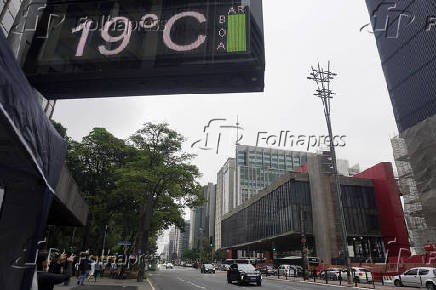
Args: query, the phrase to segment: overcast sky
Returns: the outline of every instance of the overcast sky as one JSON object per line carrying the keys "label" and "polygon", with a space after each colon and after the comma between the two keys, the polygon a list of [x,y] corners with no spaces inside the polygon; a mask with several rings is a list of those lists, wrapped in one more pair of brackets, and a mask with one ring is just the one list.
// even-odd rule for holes
{"label": "overcast sky", "polygon": [[[191,145],[194,141],[204,138],[203,128],[211,118],[228,119],[227,124],[234,124],[238,115],[244,136],[241,144],[255,145],[258,131],[266,131],[276,135],[282,130],[288,130],[294,134],[323,135],[327,132],[320,100],[313,96],[315,84],[307,79],[311,66],[319,62],[325,66],[330,59],[334,71],[339,74],[332,85],[337,95],[332,104],[332,119],[334,134],[347,136],[346,146],[338,149],[338,157],[349,160],[351,165],[359,163],[362,170],[384,161],[393,161],[390,138],[396,135],[397,131],[374,37],[366,31],[360,32],[360,28],[369,22],[369,15],[364,1],[336,0],[310,0],[300,1],[278,0],[264,0],[266,63],[265,93],[250,94],[200,95],[152,96],[58,101],[53,119],[62,123],[74,139],[79,140],[95,127],[105,127],[117,137],[126,138],[146,122],[167,122],[187,138],[185,150],[199,155],[194,161],[203,175],[201,183],[216,182],[216,174],[227,158],[235,155],[233,145],[237,132],[224,129],[218,155],[215,150],[205,151]],[[209,137],[210,142],[216,142],[217,131]],[[304,150],[307,148],[293,148],[288,145],[287,149]]]}

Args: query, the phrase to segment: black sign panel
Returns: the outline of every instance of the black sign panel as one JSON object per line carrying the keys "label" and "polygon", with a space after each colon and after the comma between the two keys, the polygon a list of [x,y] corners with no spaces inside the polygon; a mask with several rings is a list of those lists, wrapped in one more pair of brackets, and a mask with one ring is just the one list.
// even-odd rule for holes
{"label": "black sign panel", "polygon": [[233,0],[210,1],[193,0],[177,1],[99,0],[87,1],[50,2],[46,5],[31,4],[28,8],[28,16],[18,31],[25,33],[34,32],[31,46],[27,54],[23,67],[31,83],[49,99],[137,95],[158,94],[202,93],[254,92],[263,91],[265,67],[261,0]]}

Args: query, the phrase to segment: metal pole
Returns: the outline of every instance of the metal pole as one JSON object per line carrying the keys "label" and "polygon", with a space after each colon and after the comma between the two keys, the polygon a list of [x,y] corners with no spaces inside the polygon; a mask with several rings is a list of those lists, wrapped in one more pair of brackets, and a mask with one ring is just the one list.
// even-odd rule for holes
{"label": "metal pole", "polygon": [[303,208],[301,205],[300,209],[300,213],[301,231],[301,235],[302,253],[303,273],[303,279],[306,280],[307,257],[306,244],[305,226],[304,221],[304,217]]}
{"label": "metal pole", "polygon": [[105,246],[106,240],[107,231],[108,225],[105,225],[105,229],[103,243],[102,251],[101,255],[101,259],[103,259],[104,255]]}
{"label": "metal pole", "polygon": [[341,232],[343,243],[343,248],[345,263],[348,270],[350,270],[350,262],[348,250],[346,223],[345,222],[345,217],[342,202],[342,195],[338,172],[337,168],[336,155],[332,130],[330,114],[331,111],[330,102],[334,94],[330,87],[330,82],[337,74],[330,72],[330,62],[328,62],[328,68],[325,72],[318,63],[318,69],[313,68],[308,79],[315,81],[318,86],[315,96],[319,97],[322,101],[324,108],[324,113],[326,120],[330,141],[330,149],[332,160],[333,174],[335,175],[336,191],[336,196],[338,204]]}
{"label": "metal pole", "polygon": [[330,149],[332,157],[333,172],[334,172],[335,177],[336,189],[339,211],[340,214],[341,230],[343,242],[343,247],[345,262],[346,266],[349,271],[350,268],[350,263],[348,249],[347,236],[347,232],[345,220],[345,216],[343,207],[342,202],[342,195],[339,177],[337,169],[336,156],[335,149],[333,143],[333,137],[330,118],[329,113],[326,117],[330,140],[331,140],[330,145]]}

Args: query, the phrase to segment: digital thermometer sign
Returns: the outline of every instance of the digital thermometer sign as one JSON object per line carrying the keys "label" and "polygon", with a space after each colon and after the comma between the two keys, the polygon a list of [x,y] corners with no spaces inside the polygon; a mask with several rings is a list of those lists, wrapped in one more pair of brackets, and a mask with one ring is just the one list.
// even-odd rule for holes
{"label": "digital thermometer sign", "polygon": [[[264,70],[265,66],[262,12],[261,0],[218,1],[184,0],[174,1],[132,0],[112,1],[103,1],[51,2],[41,7],[33,5],[28,7],[28,16],[18,31],[25,33],[33,32],[30,48],[27,52],[23,68],[31,83],[49,99],[101,97],[160,94],[263,92]],[[35,27],[34,31],[29,31],[28,27]]]}

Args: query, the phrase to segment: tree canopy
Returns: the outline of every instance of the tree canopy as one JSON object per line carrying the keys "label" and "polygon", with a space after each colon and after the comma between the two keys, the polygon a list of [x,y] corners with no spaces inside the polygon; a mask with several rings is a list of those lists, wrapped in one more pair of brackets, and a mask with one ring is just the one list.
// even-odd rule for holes
{"label": "tree canopy", "polygon": [[[95,128],[79,142],[68,137],[64,128],[58,123],[56,127],[63,135],[67,142],[67,156],[66,163],[81,190],[90,208],[87,226],[74,232],[73,246],[82,249],[89,249],[99,252],[103,245],[103,238],[107,226],[106,248],[118,249],[118,241],[131,241],[133,251],[152,254],[156,249],[156,238],[164,230],[173,225],[184,228],[183,212],[186,207],[196,207],[204,203],[201,187],[197,180],[200,176],[198,168],[190,163],[194,156],[182,151],[183,137],[166,123],[160,124],[146,123],[126,140],[117,138],[103,128]],[[65,235],[68,230],[62,229],[53,235],[51,241],[58,247],[66,247],[67,240],[59,235]]]}

